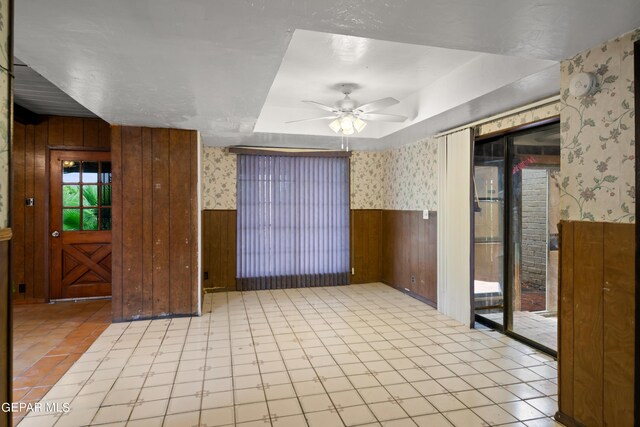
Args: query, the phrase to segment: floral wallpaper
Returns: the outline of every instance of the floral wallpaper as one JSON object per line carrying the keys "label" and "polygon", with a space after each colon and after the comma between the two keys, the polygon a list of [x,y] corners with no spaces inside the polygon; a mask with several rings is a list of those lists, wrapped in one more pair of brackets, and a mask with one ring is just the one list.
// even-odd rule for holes
{"label": "floral wallpaper", "polygon": [[507,129],[560,115],[561,103],[558,101],[552,103],[533,108],[528,110],[478,125],[475,130],[476,135],[483,135],[498,131],[502,129]]}
{"label": "floral wallpaper", "polygon": [[203,150],[202,159],[202,209],[227,210],[232,210],[236,209],[236,155],[229,154],[225,148],[204,146]]}
{"label": "floral wallpaper", "polygon": [[8,97],[8,91],[10,82],[7,70],[9,66],[8,45],[8,1],[0,1],[0,66],[3,68],[0,71],[0,228],[7,228],[9,225],[9,161],[9,151],[8,128],[9,124]]}
{"label": "floral wallpaper", "polygon": [[[640,37],[639,29],[578,54],[561,63],[561,218],[567,220],[618,222],[635,222],[635,152],[633,50],[633,42]],[[577,98],[569,94],[568,88],[571,78],[578,72],[593,72],[597,78],[597,89],[592,95]]]}
{"label": "floral wallpaper", "polygon": [[386,152],[381,152],[353,151],[351,158],[351,209],[383,209],[385,202],[385,189],[384,185],[385,179],[385,170],[387,158]]}
{"label": "floral wallpaper", "polygon": [[437,161],[438,155],[438,146],[437,139],[429,138],[410,145],[387,151],[386,155],[385,180],[385,198],[384,209],[395,210],[437,210],[437,197],[438,175]]}

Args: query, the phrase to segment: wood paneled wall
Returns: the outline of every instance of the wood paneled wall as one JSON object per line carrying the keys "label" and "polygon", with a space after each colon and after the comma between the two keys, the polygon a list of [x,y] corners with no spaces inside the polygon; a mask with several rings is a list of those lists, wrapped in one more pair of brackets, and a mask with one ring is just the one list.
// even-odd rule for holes
{"label": "wood paneled wall", "polygon": [[634,367],[635,271],[635,225],[631,224],[562,221],[561,226],[561,254],[559,352],[559,420],[570,425],[607,426],[633,426],[634,405]]}
{"label": "wood paneled wall", "polygon": [[185,314],[198,313],[198,208],[197,204],[198,156],[197,135],[196,131],[113,126],[111,134],[113,181],[113,284],[112,312],[114,321],[128,320]]}
{"label": "wood paneled wall", "polygon": [[236,290],[236,226],[237,210],[204,210],[202,214],[202,232],[203,236],[202,247],[203,254],[202,258],[203,288],[225,288],[230,291]]}
{"label": "wood paneled wall", "polygon": [[351,260],[351,266],[353,274],[351,276],[351,284],[357,284],[368,283],[381,281],[382,255],[382,210],[351,210],[351,228],[350,232]]}
{"label": "wood paneled wall", "polygon": [[[48,147],[87,147],[105,149],[110,148],[110,129],[109,124],[99,119],[56,117],[46,117],[38,125],[25,125],[15,122],[14,127],[12,159],[13,184],[12,201],[13,214],[12,265],[12,279],[16,289],[14,296],[15,302],[43,302],[48,300],[48,267],[45,262],[48,242],[47,216],[48,208]],[[25,206],[25,198],[35,198],[35,206]],[[25,284],[26,292],[21,294],[17,292],[19,284]]]}
{"label": "wood paneled wall", "polygon": [[423,219],[422,211],[405,211],[383,210],[382,215],[382,259],[381,278],[384,283],[403,290],[408,290],[434,306],[437,302],[437,220],[435,212],[430,212],[429,219]]}

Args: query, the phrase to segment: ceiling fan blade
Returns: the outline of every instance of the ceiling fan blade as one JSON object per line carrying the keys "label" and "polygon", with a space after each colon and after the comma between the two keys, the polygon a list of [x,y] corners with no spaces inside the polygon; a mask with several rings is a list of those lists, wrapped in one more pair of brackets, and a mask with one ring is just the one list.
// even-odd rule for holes
{"label": "ceiling fan blade", "polygon": [[387,114],[378,114],[373,113],[369,114],[361,114],[357,116],[362,120],[375,121],[398,122],[403,122],[407,120],[406,116]]}
{"label": "ceiling fan blade", "polygon": [[329,116],[313,118],[305,119],[290,121],[284,122],[288,124],[291,123],[304,122],[329,119],[334,119],[336,118],[335,114],[334,116]]}
{"label": "ceiling fan blade", "polygon": [[301,101],[312,105],[318,108],[331,112],[335,113],[339,112],[339,110],[333,107],[328,106],[314,101],[306,100]]}
{"label": "ceiling fan blade", "polygon": [[364,113],[372,112],[384,109],[391,106],[400,103],[397,99],[390,97],[385,98],[381,99],[359,106],[354,110],[356,111]]}

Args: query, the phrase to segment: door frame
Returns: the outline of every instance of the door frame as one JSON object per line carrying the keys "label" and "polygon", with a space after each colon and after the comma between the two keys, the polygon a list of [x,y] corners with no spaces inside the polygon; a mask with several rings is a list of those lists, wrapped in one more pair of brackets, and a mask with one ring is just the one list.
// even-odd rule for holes
{"label": "door frame", "polygon": [[635,385],[635,406],[634,410],[635,426],[640,425],[640,323],[640,286],[639,282],[640,270],[640,231],[638,225],[638,218],[640,214],[640,207],[638,203],[640,199],[639,179],[640,175],[640,79],[640,39],[634,42],[634,74],[635,86],[634,101],[635,107],[635,142],[635,213],[636,233],[635,240],[636,244],[635,265],[635,313],[636,317],[635,322],[636,327],[635,332],[635,373],[634,377]]}
{"label": "door frame", "polygon": [[[474,263],[471,264],[471,282],[470,291],[472,320],[476,322],[496,330],[529,346],[557,358],[558,352],[517,333],[512,330],[512,317],[510,313],[511,297],[511,287],[510,266],[512,255],[510,248],[510,229],[511,225],[510,204],[512,177],[509,173],[504,176],[504,187],[505,197],[503,211],[504,220],[503,245],[504,251],[502,271],[503,275],[503,323],[500,324],[475,313],[475,298],[474,289],[475,267]],[[536,131],[543,127],[560,123],[560,115],[506,129],[496,132],[476,137],[472,145],[475,152],[476,143],[485,141],[502,139],[504,144],[504,154],[505,174],[508,167],[507,161],[510,157],[510,151],[508,141],[512,137]],[[472,243],[475,235],[475,217],[473,213],[474,192],[472,187],[472,206],[471,237]],[[472,170],[472,186],[475,163],[475,157],[472,152],[471,166]],[[474,245],[472,245],[472,260],[474,252]]]}
{"label": "door frame", "polygon": [[45,289],[45,300],[47,303],[51,302],[51,282],[50,273],[51,241],[50,216],[50,201],[51,195],[50,168],[51,151],[58,151],[93,152],[111,152],[111,148],[97,147],[71,146],[47,146],[45,152],[46,159],[45,166],[46,186],[45,190],[46,194],[44,210],[45,210],[45,221],[44,228],[46,232],[44,237],[45,239],[45,244],[44,273],[44,280],[46,284]]}

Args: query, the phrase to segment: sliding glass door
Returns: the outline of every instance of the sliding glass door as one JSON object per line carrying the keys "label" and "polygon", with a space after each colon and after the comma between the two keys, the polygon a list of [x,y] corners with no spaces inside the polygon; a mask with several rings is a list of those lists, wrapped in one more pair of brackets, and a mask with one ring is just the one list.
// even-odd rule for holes
{"label": "sliding glass door", "polygon": [[558,234],[560,185],[559,178],[560,146],[558,123],[539,127],[476,143],[474,161],[475,200],[474,253],[475,261],[474,294],[476,320],[520,338],[552,353],[557,351]]}

